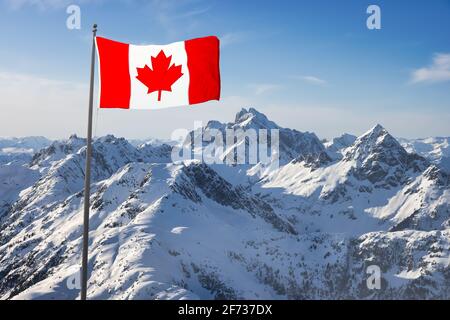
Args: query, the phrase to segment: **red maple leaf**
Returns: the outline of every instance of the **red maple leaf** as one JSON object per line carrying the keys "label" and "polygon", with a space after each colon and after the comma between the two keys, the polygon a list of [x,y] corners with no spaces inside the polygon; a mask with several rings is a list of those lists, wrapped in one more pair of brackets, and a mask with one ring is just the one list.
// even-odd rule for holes
{"label": "red maple leaf", "polygon": [[137,68],[138,74],[136,78],[148,87],[148,94],[153,92],[158,91],[158,101],[161,101],[161,91],[172,91],[171,86],[184,74],[180,71],[183,69],[181,65],[175,66],[175,64],[170,65],[172,56],[167,57],[162,49],[156,57],[151,56],[151,62],[153,70],[146,65],[142,68]]}

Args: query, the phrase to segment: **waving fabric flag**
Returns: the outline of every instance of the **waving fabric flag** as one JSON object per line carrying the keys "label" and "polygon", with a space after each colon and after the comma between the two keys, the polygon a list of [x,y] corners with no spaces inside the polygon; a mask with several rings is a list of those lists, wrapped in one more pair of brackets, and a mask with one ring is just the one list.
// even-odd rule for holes
{"label": "waving fabric flag", "polygon": [[196,104],[210,100],[220,100],[219,41],[217,37],[211,36],[163,45],[132,45],[118,42],[100,37],[96,37],[96,44],[98,52],[100,88],[99,108],[146,109],[157,109],[176,106]]}

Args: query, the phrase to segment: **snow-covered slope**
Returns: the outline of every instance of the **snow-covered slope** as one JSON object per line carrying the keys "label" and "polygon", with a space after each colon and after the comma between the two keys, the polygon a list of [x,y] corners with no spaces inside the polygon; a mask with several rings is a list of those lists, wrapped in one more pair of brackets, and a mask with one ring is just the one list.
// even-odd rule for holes
{"label": "snow-covered slope", "polygon": [[0,167],[0,196],[0,222],[1,222],[5,214],[11,210],[10,205],[14,203],[18,198],[22,190],[26,189],[34,184],[39,178],[39,174],[34,170],[32,170],[20,164],[10,163]]}
{"label": "snow-covered slope", "polygon": [[404,147],[407,151],[416,153],[426,158],[436,164],[441,168],[445,170],[450,174],[450,137],[431,137],[433,138],[419,139],[399,139],[400,142]]}
{"label": "snow-covered slope", "polygon": [[[280,167],[261,172],[259,164],[225,165],[207,165],[195,160],[172,163],[170,159],[171,147],[163,144],[134,146],[122,138],[108,136],[96,139],[93,145],[89,271],[88,296],[95,299],[283,299],[450,298],[450,176],[436,165],[417,154],[408,152],[379,124],[355,140],[348,136],[325,147],[314,134],[282,128],[254,109],[242,109],[231,124],[211,120],[203,130],[233,128],[280,129]],[[81,257],[85,141],[73,135],[67,140],[55,142],[35,155],[28,164],[0,165],[0,298],[5,299],[78,299],[77,280]],[[382,271],[381,289],[375,290],[367,286],[367,266],[377,265]]]}
{"label": "snow-covered slope", "polygon": [[334,138],[330,141],[325,142],[324,145],[332,158],[335,159],[341,159],[342,157],[342,152],[356,141],[357,137],[353,135],[345,133],[340,136],[335,138]]}
{"label": "snow-covered slope", "polygon": [[278,201],[283,208],[300,210],[307,222],[304,227],[329,232],[333,231],[357,234],[372,231],[393,229],[397,230],[406,228],[406,221],[416,221],[409,224],[408,228],[431,230],[448,228],[450,196],[449,192],[448,175],[435,166],[430,166],[427,160],[417,155],[406,152],[396,140],[381,126],[377,125],[355,141],[353,145],[345,149],[343,158],[335,163],[312,170],[304,165],[293,162],[272,173],[263,180],[260,191],[273,197],[273,189],[283,190]]}

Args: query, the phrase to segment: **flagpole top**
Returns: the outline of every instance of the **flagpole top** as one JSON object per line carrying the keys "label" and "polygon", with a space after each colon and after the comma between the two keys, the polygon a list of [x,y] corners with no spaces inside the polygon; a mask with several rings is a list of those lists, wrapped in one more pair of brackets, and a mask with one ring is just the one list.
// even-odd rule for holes
{"label": "flagpole top", "polygon": [[97,24],[94,24],[93,26],[93,30],[92,30],[95,34],[97,31]]}

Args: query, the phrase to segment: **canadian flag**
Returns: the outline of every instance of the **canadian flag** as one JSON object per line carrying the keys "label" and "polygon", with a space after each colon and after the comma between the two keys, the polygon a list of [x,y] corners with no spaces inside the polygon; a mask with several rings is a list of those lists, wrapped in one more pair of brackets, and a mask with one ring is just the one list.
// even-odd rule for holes
{"label": "canadian flag", "polygon": [[99,108],[146,109],[158,109],[176,106],[196,104],[211,100],[220,100],[219,38],[212,36],[164,45],[131,45],[96,36],[96,43],[99,66],[99,79],[100,83],[99,98]]}

